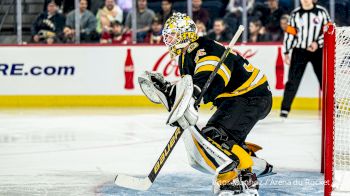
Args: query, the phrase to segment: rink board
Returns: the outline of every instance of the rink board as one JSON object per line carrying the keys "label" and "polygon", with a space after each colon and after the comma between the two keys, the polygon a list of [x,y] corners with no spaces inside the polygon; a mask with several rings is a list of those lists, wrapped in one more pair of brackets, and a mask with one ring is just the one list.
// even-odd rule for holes
{"label": "rink board", "polygon": [[[91,96],[87,95],[83,96],[29,96],[6,96],[0,96],[0,107],[3,108],[30,107],[83,107],[162,107],[162,105],[158,105],[151,102],[144,96],[140,95],[140,96],[135,95],[131,96],[116,95],[114,96]],[[294,101],[292,106],[294,109],[307,110],[319,110],[319,98],[313,98],[297,97]],[[273,97],[273,109],[279,109],[282,101],[282,97]],[[210,108],[213,104],[209,104],[202,106],[205,108]]]}
{"label": "rink board", "polygon": [[[171,60],[164,46],[136,45],[110,46],[94,45],[80,46],[30,46],[0,46],[0,53],[0,103],[0,107],[40,107],[71,106],[154,106],[149,101],[145,99],[137,83],[137,76],[141,75],[145,70],[161,72],[170,81],[178,80],[180,76],[176,61]],[[277,88],[277,83],[282,84],[286,82],[289,67],[285,65],[283,70],[276,66],[279,45],[239,45],[236,49],[254,65],[260,69],[267,75],[274,98],[274,109],[279,107],[283,93],[283,89]],[[311,66],[308,66],[293,106],[296,109],[318,109],[319,86]],[[128,49],[130,49],[133,62],[133,68],[125,67],[125,63]],[[133,73],[125,73],[133,69]],[[279,82],[277,82],[277,74],[279,77]],[[126,78],[132,76],[131,80]]]}

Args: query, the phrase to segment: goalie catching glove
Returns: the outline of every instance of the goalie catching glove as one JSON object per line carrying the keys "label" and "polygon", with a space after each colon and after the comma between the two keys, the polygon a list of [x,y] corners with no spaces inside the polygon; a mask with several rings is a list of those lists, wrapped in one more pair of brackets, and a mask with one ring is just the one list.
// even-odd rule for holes
{"label": "goalie catching glove", "polygon": [[166,99],[163,103],[166,107],[169,113],[174,103],[175,97],[175,91],[176,85],[174,84],[172,84],[164,79],[163,75],[162,75],[159,73],[150,73],[150,78],[154,85],[156,89],[163,93]]}
{"label": "goalie catching glove", "polygon": [[138,78],[139,83],[142,90],[145,95],[153,102],[158,104],[162,103],[170,113],[167,122],[167,124],[174,126],[179,126],[184,129],[186,129],[190,126],[194,126],[198,120],[198,112],[194,105],[195,99],[199,96],[200,92],[199,87],[193,85],[192,78],[189,74],[181,78],[176,84],[172,84],[164,79],[164,78],[161,74],[148,72],[146,71],[143,75]]}
{"label": "goalie catching glove", "polygon": [[159,73],[157,73],[145,71],[146,72],[139,77],[138,76],[138,81],[140,85],[141,89],[148,99],[152,102],[158,104],[162,103],[170,113],[175,97],[175,90],[174,92],[175,85],[165,80],[163,76]]}

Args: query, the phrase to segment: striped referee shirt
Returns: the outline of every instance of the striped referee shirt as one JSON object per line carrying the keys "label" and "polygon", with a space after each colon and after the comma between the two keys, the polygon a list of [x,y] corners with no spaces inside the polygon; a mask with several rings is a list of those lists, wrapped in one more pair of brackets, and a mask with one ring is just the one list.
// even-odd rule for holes
{"label": "striped referee shirt", "polygon": [[323,48],[323,26],[330,23],[330,19],[329,15],[327,11],[323,6],[316,5],[310,10],[304,10],[301,6],[292,11],[291,16],[289,20],[288,26],[285,31],[284,40],[284,54],[288,54],[292,48],[299,48],[306,49],[310,46],[312,42],[317,42],[319,48]]}

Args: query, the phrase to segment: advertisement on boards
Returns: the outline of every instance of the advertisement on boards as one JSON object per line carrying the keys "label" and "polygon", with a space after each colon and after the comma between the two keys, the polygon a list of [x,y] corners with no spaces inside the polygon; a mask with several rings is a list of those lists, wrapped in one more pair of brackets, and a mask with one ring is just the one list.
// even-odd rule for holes
{"label": "advertisement on boards", "polygon": [[[0,95],[143,95],[137,82],[137,77],[145,71],[153,71],[162,73],[168,81],[177,81],[180,76],[177,60],[171,60],[166,47],[162,46],[136,45],[128,45],[126,46],[62,46],[40,47],[35,46],[15,47],[8,46],[0,48]],[[267,76],[274,96],[282,96],[285,83],[288,77],[288,66],[283,64],[283,58],[280,45],[239,45],[235,49],[253,65],[263,71]],[[297,96],[302,97],[318,97],[319,86],[311,66],[308,66],[298,92]]]}

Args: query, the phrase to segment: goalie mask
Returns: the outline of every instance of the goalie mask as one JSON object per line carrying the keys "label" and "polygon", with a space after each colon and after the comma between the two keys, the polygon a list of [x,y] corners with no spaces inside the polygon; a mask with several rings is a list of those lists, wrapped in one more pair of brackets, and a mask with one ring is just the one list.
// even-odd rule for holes
{"label": "goalie mask", "polygon": [[198,39],[197,32],[197,28],[194,22],[190,17],[185,14],[180,13],[178,12],[179,13],[175,13],[169,18],[168,18],[164,25],[163,32],[162,30],[163,40],[164,42],[169,49],[171,57],[172,58],[173,58],[181,54],[181,49],[186,47],[189,43],[196,41]]}

